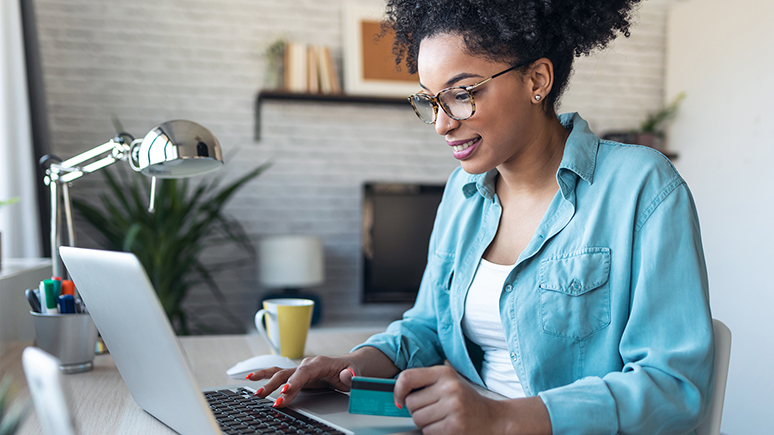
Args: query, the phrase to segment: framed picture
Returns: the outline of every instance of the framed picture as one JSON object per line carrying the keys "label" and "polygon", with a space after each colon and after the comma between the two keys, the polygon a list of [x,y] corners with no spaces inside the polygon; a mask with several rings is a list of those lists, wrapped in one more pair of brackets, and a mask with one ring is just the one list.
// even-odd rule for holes
{"label": "framed picture", "polygon": [[344,6],[344,85],[346,93],[356,95],[370,95],[390,97],[406,97],[421,90],[417,74],[409,75],[404,63],[398,71],[392,49],[395,34],[388,33],[381,37],[381,24],[385,8],[381,3],[351,3]]}

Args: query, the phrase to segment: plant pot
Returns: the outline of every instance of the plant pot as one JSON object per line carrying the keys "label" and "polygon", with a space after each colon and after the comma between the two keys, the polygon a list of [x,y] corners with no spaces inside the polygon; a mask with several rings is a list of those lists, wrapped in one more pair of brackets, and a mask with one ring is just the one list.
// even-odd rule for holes
{"label": "plant pot", "polygon": [[650,147],[663,152],[663,140],[660,136],[655,133],[646,132],[644,133],[637,133],[634,140],[636,144]]}

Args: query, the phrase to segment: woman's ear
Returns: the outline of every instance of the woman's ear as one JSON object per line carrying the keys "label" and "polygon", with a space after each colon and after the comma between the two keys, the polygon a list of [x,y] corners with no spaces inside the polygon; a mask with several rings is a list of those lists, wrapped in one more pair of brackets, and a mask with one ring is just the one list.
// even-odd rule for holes
{"label": "woman's ear", "polygon": [[547,58],[540,58],[533,63],[525,75],[531,94],[532,103],[537,104],[541,104],[543,100],[551,91],[554,79],[553,63]]}

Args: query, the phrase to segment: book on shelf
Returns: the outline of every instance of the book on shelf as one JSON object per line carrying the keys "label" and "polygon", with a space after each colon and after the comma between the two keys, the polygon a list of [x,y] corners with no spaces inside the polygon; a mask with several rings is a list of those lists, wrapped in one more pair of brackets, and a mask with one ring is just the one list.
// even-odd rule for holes
{"label": "book on shelf", "polygon": [[285,90],[290,92],[305,93],[341,93],[340,81],[333,62],[329,47],[320,45],[307,44],[295,42],[288,42],[285,47],[284,66]]}
{"label": "book on shelf", "polygon": [[320,60],[323,65],[324,75],[329,91],[328,93],[341,93],[341,89],[340,80],[335,67],[329,47],[325,46],[322,46]]}
{"label": "book on shelf", "polygon": [[307,48],[307,92],[312,93],[320,93],[320,84],[318,66],[317,53],[318,51],[317,46],[312,45]]}
{"label": "book on shelf", "polygon": [[295,42],[287,42],[285,49],[285,90],[293,92],[307,92],[307,49],[306,44]]}

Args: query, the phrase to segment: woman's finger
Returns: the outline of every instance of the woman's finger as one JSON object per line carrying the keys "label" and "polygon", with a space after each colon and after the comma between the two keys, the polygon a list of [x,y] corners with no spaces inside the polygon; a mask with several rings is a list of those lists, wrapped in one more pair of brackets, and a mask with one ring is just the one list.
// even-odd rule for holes
{"label": "woman's finger", "polygon": [[394,390],[395,405],[401,409],[405,404],[405,397],[413,391],[421,389],[436,383],[443,374],[443,370],[444,366],[433,366],[435,367],[418,368],[403,370],[398,377]]}
{"label": "woman's finger", "polygon": [[279,371],[283,369],[277,366],[269,368],[261,369],[247,375],[246,378],[248,380],[255,381],[269,378]]}
{"label": "woman's finger", "polygon": [[296,369],[283,369],[276,367],[268,369],[264,369],[256,372],[249,378],[259,380],[269,378],[269,380],[261,387],[257,390],[255,396],[264,397],[281,387],[292,375]]}
{"label": "woman's finger", "polygon": [[347,367],[339,373],[339,378],[340,382],[348,387],[351,387],[353,377],[357,376],[356,372],[354,367]]}

